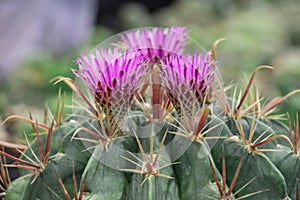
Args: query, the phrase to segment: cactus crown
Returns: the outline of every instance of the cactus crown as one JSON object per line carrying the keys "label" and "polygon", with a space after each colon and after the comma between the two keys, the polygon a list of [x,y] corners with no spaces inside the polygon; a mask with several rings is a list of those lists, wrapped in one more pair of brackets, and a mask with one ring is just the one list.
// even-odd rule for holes
{"label": "cactus crown", "polygon": [[[73,89],[75,95],[73,105],[73,115],[64,118],[64,101],[59,91],[56,113],[47,116],[51,118],[50,125],[19,116],[8,117],[3,123],[12,119],[20,119],[31,123],[37,138],[26,147],[12,144],[5,144],[5,149],[17,149],[19,156],[10,155],[4,150],[0,151],[1,189],[8,200],[19,199],[73,199],[77,200],[88,199],[162,199],[299,199],[300,169],[298,117],[293,128],[289,119],[289,128],[278,120],[280,116],[273,114],[275,108],[290,96],[300,91],[296,90],[283,97],[278,97],[268,102],[263,102],[253,84],[257,72],[262,69],[270,69],[270,66],[261,66],[255,69],[243,93],[237,94],[237,87],[233,87],[232,98],[218,75],[216,56],[217,44],[224,39],[215,41],[210,52],[205,52],[202,47],[190,45],[192,40],[187,36],[188,31],[184,27],[148,28],[129,31],[115,36],[108,48],[102,45],[88,55],[82,55],[76,61],[80,69],[72,69],[77,78],[76,82],[66,77],[56,77],[53,84],[64,82]],[[8,173],[8,167],[18,167],[21,177],[11,182]],[[6,165],[6,157],[16,162],[12,165]]]}

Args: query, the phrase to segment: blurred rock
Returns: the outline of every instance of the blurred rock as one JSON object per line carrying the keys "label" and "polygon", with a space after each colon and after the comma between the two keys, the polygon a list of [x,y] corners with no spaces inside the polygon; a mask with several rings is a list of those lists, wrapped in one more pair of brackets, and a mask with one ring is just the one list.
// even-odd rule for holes
{"label": "blurred rock", "polygon": [[45,51],[57,54],[70,49],[82,43],[90,34],[92,25],[94,23],[97,10],[97,0],[84,1],[78,0],[66,0],[62,1],[58,0],[34,1],[36,0],[18,1],[2,0],[0,10],[0,78],[13,69],[23,58],[34,52]]}

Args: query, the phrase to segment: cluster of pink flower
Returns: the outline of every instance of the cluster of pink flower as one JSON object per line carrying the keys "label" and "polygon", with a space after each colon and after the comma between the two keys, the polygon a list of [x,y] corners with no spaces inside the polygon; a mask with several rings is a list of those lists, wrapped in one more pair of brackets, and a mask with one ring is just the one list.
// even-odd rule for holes
{"label": "cluster of pink flower", "polygon": [[213,77],[213,68],[214,62],[209,53],[204,53],[194,52],[191,54],[185,52],[185,48],[188,31],[183,27],[172,27],[163,29],[157,28],[148,28],[125,32],[120,34],[121,46],[116,46],[111,49],[103,49],[99,50],[87,57],[84,55],[77,59],[77,63],[79,66],[79,70],[74,70],[75,75],[81,79],[87,86],[95,97],[96,101],[101,105],[107,105],[112,97],[121,95],[129,102],[133,95],[143,83],[148,72],[156,65],[160,66],[160,72],[161,82],[167,90],[167,94],[172,96],[173,99],[179,91],[178,88],[182,91],[193,91],[197,98],[202,97]]}

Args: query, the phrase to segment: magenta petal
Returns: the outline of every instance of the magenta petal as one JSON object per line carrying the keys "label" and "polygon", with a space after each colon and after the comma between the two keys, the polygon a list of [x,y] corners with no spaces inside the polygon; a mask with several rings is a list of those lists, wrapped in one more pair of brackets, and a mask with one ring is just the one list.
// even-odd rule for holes
{"label": "magenta petal", "polygon": [[211,71],[213,62],[211,60],[210,54],[200,53],[202,54],[195,54],[192,56],[188,55],[186,56],[180,55],[178,56],[174,55],[170,57],[166,60],[165,66],[162,68],[164,76],[161,76],[163,83],[167,89],[170,94],[174,97],[180,95],[179,84],[182,90],[184,87],[184,91],[194,91],[195,94],[205,94],[205,91],[209,85],[212,80],[213,71]]}
{"label": "magenta petal", "polygon": [[[90,59],[84,55],[81,55],[81,58],[76,59],[76,62],[79,66],[79,70],[73,70],[73,73],[84,82],[91,92],[97,100],[106,99],[104,100],[111,99],[112,95],[122,92],[128,94],[127,96],[130,98],[138,88],[146,71],[146,67],[147,66],[143,65],[144,59],[140,53],[136,51],[127,51],[124,53],[116,48],[112,50],[110,48],[109,50],[101,49],[101,51],[96,51],[96,56],[91,54]],[[126,91],[123,91],[126,85],[130,85],[128,86]]]}
{"label": "magenta petal", "polygon": [[122,33],[120,37],[123,42],[127,47],[129,49],[135,49],[142,50],[147,53],[145,53],[145,59],[147,59],[154,63],[161,60],[165,60],[168,56],[168,55],[173,54],[177,55],[183,53],[184,43],[186,39],[188,31],[183,27],[172,27],[170,28],[158,29],[158,28],[138,30],[136,31]]}

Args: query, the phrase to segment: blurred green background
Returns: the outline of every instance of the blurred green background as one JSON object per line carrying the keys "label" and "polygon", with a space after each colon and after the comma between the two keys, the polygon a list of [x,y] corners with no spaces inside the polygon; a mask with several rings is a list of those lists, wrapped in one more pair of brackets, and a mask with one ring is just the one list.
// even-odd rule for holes
{"label": "blurred green background", "polygon": [[[242,83],[244,78],[243,73],[248,77],[255,68],[260,65],[270,65],[274,67],[275,71],[263,70],[256,79],[264,95],[270,98],[286,94],[292,90],[300,88],[300,1],[294,0],[189,0],[142,1],[126,1],[118,0],[114,1],[102,0],[98,1],[94,0],[92,5],[87,7],[83,13],[89,17],[90,21],[85,28],[88,34],[77,44],[62,50],[58,49],[66,44],[62,42],[58,43],[58,48],[49,51],[47,45],[33,50],[13,64],[13,69],[6,71],[6,65],[1,66],[6,75],[1,76],[0,87],[0,120],[12,114],[19,114],[27,117],[30,111],[35,118],[42,118],[44,106],[47,101],[50,108],[55,109],[58,88],[62,86],[62,91],[66,91],[66,104],[71,104],[72,91],[62,84],[54,87],[48,82],[56,76],[66,76],[75,78],[69,69],[77,67],[73,61],[82,53],[87,53],[102,41],[119,32],[133,28],[155,26],[163,27],[174,26],[185,26],[192,31],[188,35],[201,44],[208,51],[215,40],[225,37],[226,41],[221,43],[218,48],[218,65],[225,83],[232,81]],[[0,127],[0,139],[14,141],[16,136],[22,138],[24,123],[11,122]],[[299,95],[295,95],[279,107],[284,112],[290,111],[292,118],[300,108]],[[79,27],[73,25],[62,32],[70,31],[68,37],[73,37]],[[10,53],[6,47],[2,45],[0,40],[1,55]],[[64,23],[64,19],[55,17],[57,12],[53,8],[51,17]],[[30,28],[31,21],[25,18],[22,24]],[[76,15],[76,9],[74,12],[66,13],[66,17]],[[52,35],[43,34],[42,40],[48,39]],[[11,16],[9,24],[14,22],[14,16]],[[0,14],[0,21],[4,20],[4,16]],[[74,4],[79,1],[72,1],[70,5]],[[83,9],[83,4],[78,7]],[[34,17],[44,18],[38,15]],[[0,28],[0,32],[6,32]],[[11,41],[10,46],[15,44]],[[2,34],[0,38],[6,36]],[[68,114],[72,110],[67,110]]]}

